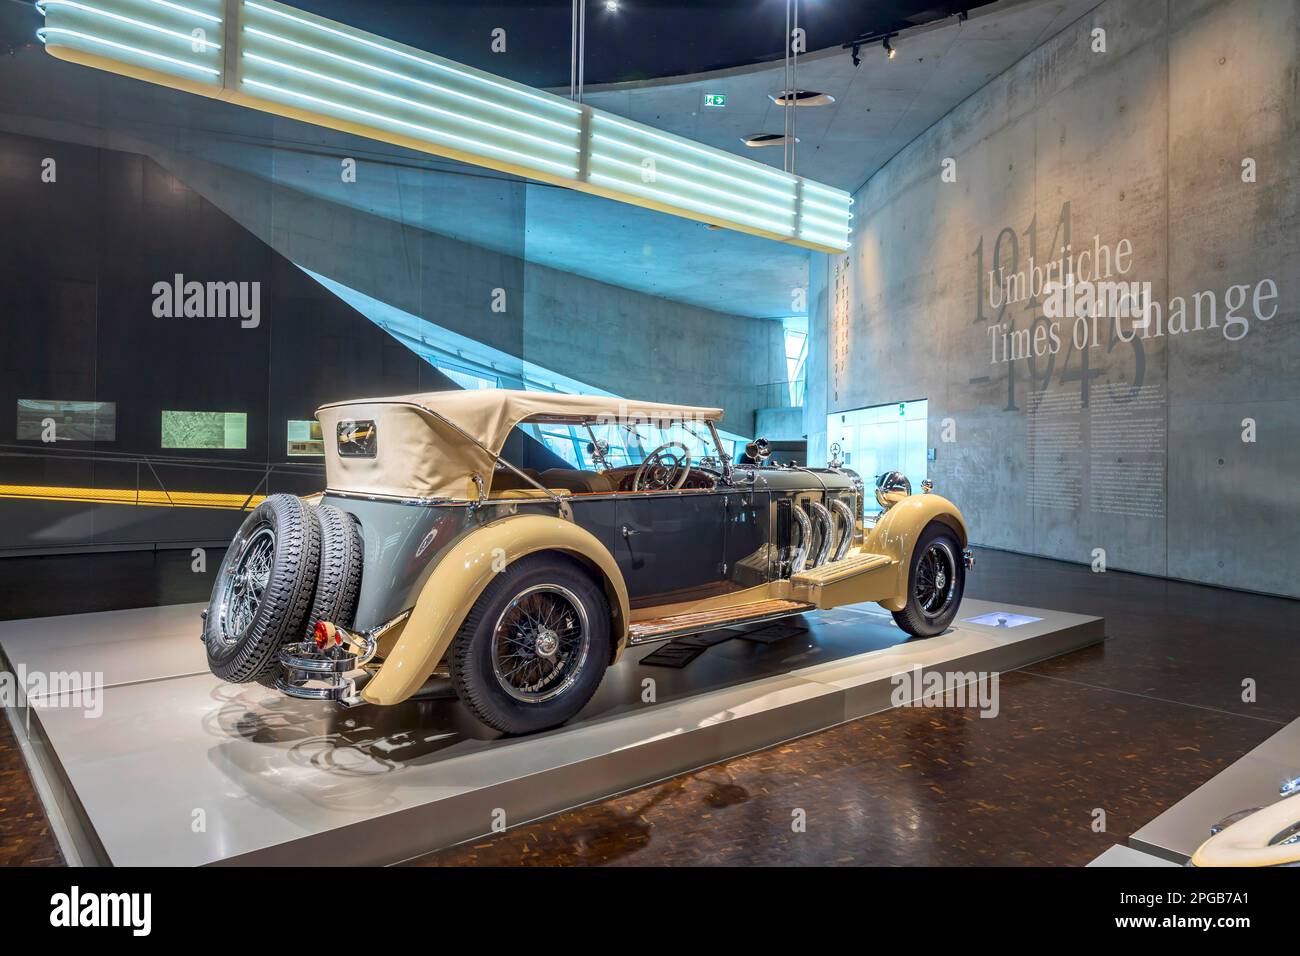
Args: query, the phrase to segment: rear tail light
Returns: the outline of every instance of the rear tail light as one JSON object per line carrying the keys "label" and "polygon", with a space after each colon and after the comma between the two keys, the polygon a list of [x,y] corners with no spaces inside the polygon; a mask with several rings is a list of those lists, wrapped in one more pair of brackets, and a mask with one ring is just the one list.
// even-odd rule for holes
{"label": "rear tail light", "polygon": [[340,645],[342,640],[333,624],[325,621],[318,621],[314,628],[313,639],[318,650],[324,650],[332,645]]}

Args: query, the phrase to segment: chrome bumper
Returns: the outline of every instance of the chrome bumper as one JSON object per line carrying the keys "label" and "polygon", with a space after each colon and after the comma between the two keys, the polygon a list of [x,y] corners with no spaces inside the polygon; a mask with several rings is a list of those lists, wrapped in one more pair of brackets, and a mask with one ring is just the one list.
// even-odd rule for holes
{"label": "chrome bumper", "polygon": [[967,570],[973,569],[975,565],[975,557],[972,549],[966,547],[962,552],[962,557],[964,565]]}
{"label": "chrome bumper", "polygon": [[276,680],[276,688],[288,696],[300,699],[336,701],[351,707],[361,703],[360,691],[372,674],[363,668],[358,657],[341,647],[319,650],[313,641],[284,645],[279,651],[279,662],[283,670],[282,676]]}
{"label": "chrome bumper", "polygon": [[276,682],[276,688],[286,695],[300,699],[338,701],[348,707],[364,703],[359,693],[373,675],[366,667],[377,652],[380,639],[407,620],[412,612],[408,609],[385,623],[362,632],[354,632],[328,622],[321,622],[317,628],[327,628],[325,641],[334,641],[322,647],[311,641],[289,644],[280,649],[278,659],[284,673]]}

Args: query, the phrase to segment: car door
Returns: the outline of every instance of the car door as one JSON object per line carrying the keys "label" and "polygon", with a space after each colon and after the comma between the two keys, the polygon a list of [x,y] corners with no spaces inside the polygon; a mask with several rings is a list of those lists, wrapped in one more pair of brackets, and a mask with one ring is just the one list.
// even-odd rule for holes
{"label": "car door", "polygon": [[727,590],[727,576],[724,570],[724,535],[726,512],[724,495],[709,491],[622,493],[616,499],[615,555],[628,588],[631,607],[636,608],[694,600],[719,594]]}

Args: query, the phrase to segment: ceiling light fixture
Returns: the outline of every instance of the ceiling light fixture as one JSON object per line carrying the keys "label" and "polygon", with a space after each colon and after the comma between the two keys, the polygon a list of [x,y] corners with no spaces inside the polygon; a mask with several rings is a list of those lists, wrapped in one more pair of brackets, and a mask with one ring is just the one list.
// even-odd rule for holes
{"label": "ceiling light fixture", "polygon": [[797,107],[812,107],[829,105],[834,103],[835,99],[831,94],[813,90],[798,89],[794,90],[783,90],[777,93],[768,95],[774,104],[780,106],[793,105]]}
{"label": "ceiling light fixture", "polygon": [[785,145],[788,141],[799,142],[798,137],[789,137],[783,133],[758,133],[743,137],[742,140],[747,147],[755,148]]}
{"label": "ceiling light fixture", "polygon": [[[51,56],[257,110],[711,224],[826,252],[841,252],[849,247],[852,197],[845,191],[799,177],[760,162],[598,110],[272,0],[41,0],[40,9],[47,21],[38,34]],[[793,81],[786,84],[791,105],[824,105],[834,99],[818,91],[800,90]],[[795,145],[791,132],[745,137],[748,146]]]}

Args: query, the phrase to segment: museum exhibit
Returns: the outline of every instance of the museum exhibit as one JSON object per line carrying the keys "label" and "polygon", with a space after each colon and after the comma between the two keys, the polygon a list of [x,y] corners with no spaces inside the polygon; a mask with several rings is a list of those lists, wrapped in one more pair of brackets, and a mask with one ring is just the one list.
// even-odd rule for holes
{"label": "museum exhibit", "polygon": [[[1232,872],[1300,865],[1300,332],[1300,5],[1294,0],[500,0],[0,0],[0,769],[0,863],[73,891],[48,914],[52,926],[100,926],[65,868],[163,868],[190,873],[278,867],[747,867],[1048,868],[1070,880],[1163,879],[1217,891]],[[1250,926],[1247,900],[1162,898],[1177,926]],[[1119,919],[1148,912],[1136,896],[1095,915]]]}

